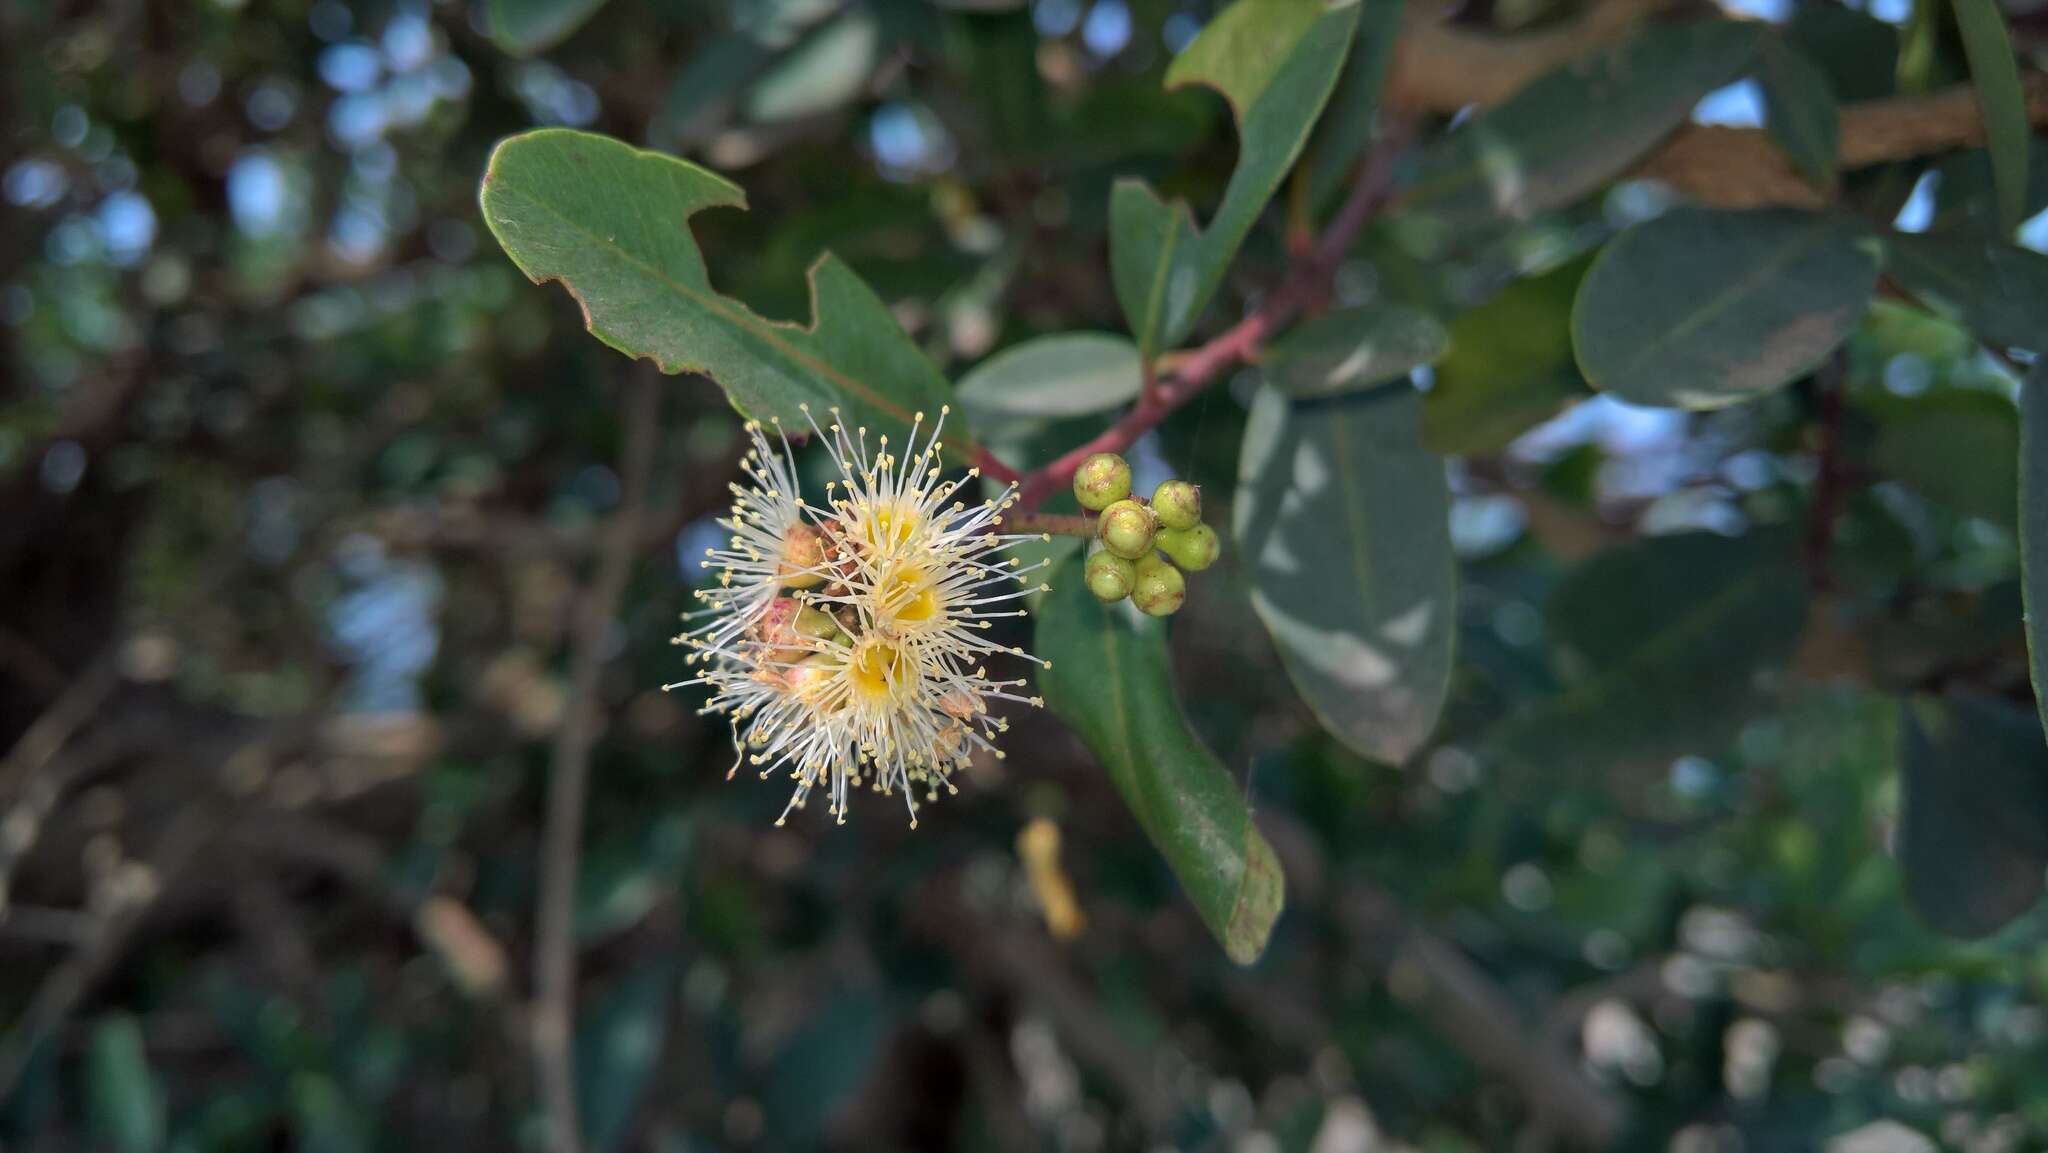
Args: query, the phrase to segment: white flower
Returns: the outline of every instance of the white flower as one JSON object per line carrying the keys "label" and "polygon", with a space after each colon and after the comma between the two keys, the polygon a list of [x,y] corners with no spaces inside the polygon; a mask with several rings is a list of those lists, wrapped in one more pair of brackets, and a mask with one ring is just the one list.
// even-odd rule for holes
{"label": "white flower", "polygon": [[706,548],[702,567],[718,569],[718,586],[695,594],[706,607],[688,616],[710,618],[704,625],[677,638],[676,642],[709,652],[724,652],[758,622],[770,603],[786,591],[818,585],[823,579],[824,534],[806,521],[800,482],[786,439],[778,433],[779,445],[770,445],[759,423],[751,421],[744,426],[753,443],[740,463],[749,485],[731,484],[734,499],[731,515],[715,522],[731,534],[725,548]]}
{"label": "white flower", "polygon": [[1002,757],[993,740],[1008,724],[989,712],[992,699],[1042,703],[1019,692],[1024,679],[994,680],[983,662],[992,655],[1036,659],[1019,648],[995,644],[987,635],[995,618],[1023,615],[1007,604],[1026,594],[1015,579],[1037,568],[999,554],[1023,537],[998,534],[1001,512],[1014,501],[1014,488],[975,504],[955,498],[967,480],[944,481],[940,461],[944,414],[920,446],[921,413],[900,456],[882,436],[871,456],[865,429],[816,428],[841,476],[827,485],[827,508],[805,504],[798,494],[786,442],[776,454],[754,428],[755,445],[752,489],[737,488],[732,547],[710,553],[722,585],[705,596],[710,622],[678,638],[706,668],[693,680],[714,690],[705,711],[730,715],[740,759],[762,766],[764,778],[786,765],[796,785],[783,819],[819,786],[830,789],[830,812],[843,823],[850,791],[865,784],[884,794],[901,792],[915,828],[920,787],[929,799],[955,790],[950,776],[980,749]]}

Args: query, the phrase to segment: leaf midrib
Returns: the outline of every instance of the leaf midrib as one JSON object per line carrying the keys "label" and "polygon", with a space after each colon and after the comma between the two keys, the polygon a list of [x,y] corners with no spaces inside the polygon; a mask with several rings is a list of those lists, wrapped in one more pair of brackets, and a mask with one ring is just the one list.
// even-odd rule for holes
{"label": "leaf midrib", "polygon": [[1704,325],[1736,305],[1759,286],[1769,281],[1836,228],[1834,221],[1823,218],[1773,256],[1760,263],[1704,305],[1641,346],[1633,357],[1614,372],[1617,377],[1632,377],[1662,354],[1666,348],[1688,337]]}

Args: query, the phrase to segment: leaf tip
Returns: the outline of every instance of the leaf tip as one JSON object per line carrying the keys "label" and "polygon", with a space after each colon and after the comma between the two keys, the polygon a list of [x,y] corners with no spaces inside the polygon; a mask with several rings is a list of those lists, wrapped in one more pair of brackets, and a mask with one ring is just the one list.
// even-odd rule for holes
{"label": "leaf tip", "polygon": [[1285,905],[1285,878],[1280,863],[1270,844],[1254,825],[1247,824],[1244,869],[1223,940],[1226,953],[1235,964],[1246,966],[1253,964],[1263,955],[1275,924]]}

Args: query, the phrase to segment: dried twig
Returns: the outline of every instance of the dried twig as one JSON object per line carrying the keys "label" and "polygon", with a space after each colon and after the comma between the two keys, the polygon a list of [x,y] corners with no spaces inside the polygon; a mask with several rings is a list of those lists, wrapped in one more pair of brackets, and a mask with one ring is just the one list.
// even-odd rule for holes
{"label": "dried twig", "polygon": [[19,795],[24,786],[52,760],[85,722],[89,720],[121,681],[112,655],[104,655],[95,660],[22,734],[0,765],[0,801]]}
{"label": "dried twig", "polygon": [[629,578],[654,454],[662,381],[654,371],[638,369],[629,386],[624,415],[625,439],[621,469],[622,502],[611,522],[592,583],[581,600],[572,646],[570,701],[555,740],[548,794],[535,949],[536,995],[533,1030],[537,1072],[550,1135],[549,1147],[559,1153],[574,1153],[581,1148],[572,1049],[577,960],[573,936],[574,909],[588,781],[589,754],[597,722],[597,696],[607,633]]}

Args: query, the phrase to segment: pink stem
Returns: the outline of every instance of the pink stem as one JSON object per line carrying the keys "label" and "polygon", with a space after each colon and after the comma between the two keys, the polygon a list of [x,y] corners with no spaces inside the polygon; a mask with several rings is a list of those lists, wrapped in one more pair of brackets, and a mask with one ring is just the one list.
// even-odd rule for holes
{"label": "pink stem", "polygon": [[1146,385],[1133,409],[1104,433],[1021,478],[1020,507],[1029,511],[1070,481],[1082,463],[1097,452],[1122,452],[1233,367],[1255,358],[1266,340],[1328,291],[1330,277],[1367,221],[1385,201],[1392,184],[1394,162],[1404,148],[1413,126],[1405,120],[1394,120],[1375,148],[1363,160],[1347,199],[1316,244],[1290,267],[1284,281],[1260,308],[1222,334],[1173,360],[1172,370],[1155,378],[1149,365]]}

